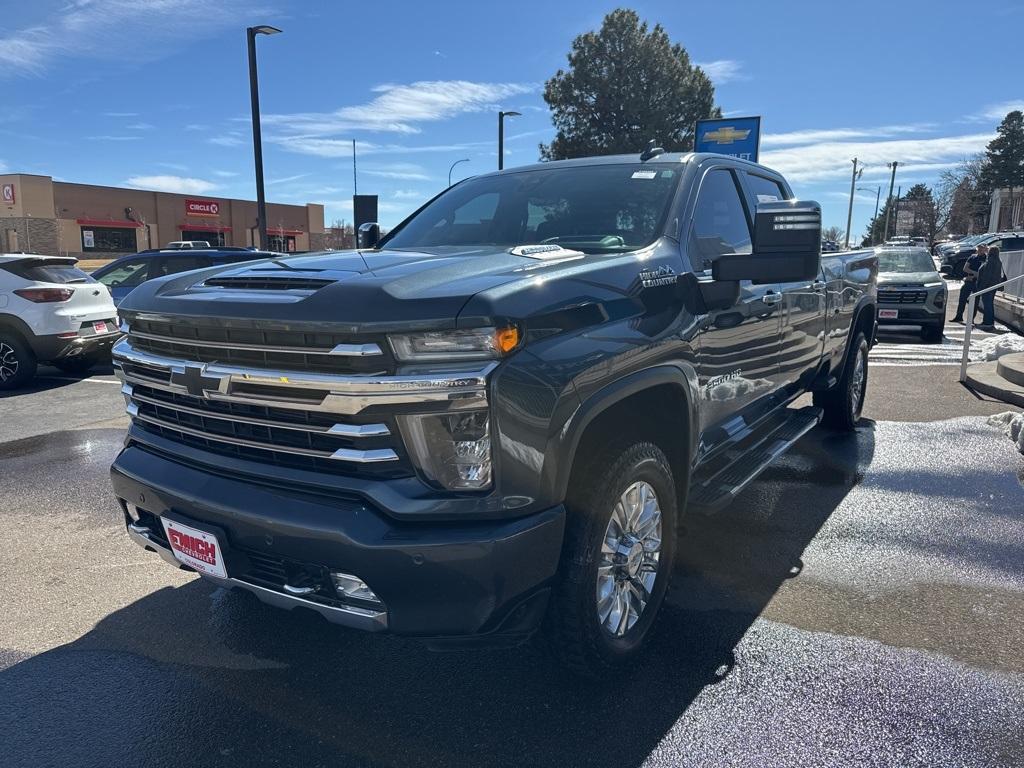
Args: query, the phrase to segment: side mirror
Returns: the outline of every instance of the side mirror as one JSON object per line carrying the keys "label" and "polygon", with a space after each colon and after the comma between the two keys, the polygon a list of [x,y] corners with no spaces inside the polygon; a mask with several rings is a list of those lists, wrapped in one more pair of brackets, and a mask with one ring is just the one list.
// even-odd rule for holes
{"label": "side mirror", "polygon": [[943,264],[940,268],[940,274],[944,277],[948,279],[952,278],[955,270],[953,266],[948,264]]}
{"label": "side mirror", "polygon": [[381,237],[379,224],[376,222],[370,222],[359,225],[357,237],[357,247],[371,249],[376,247],[379,242]]}
{"label": "side mirror", "polygon": [[821,252],[821,205],[811,201],[790,200],[786,201],[759,203],[756,212],[752,254],[727,254],[719,257],[712,263],[712,274],[716,281],[733,281],[748,280],[759,284],[813,280],[819,275]]}

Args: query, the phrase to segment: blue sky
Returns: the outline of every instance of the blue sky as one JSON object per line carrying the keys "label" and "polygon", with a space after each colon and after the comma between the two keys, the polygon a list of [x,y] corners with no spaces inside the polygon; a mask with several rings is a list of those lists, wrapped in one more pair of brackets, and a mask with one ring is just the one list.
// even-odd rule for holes
{"label": "blue sky", "polygon": [[[0,49],[0,170],[45,174],[68,181],[246,198],[254,197],[244,27],[272,23],[286,33],[258,40],[268,200],[325,203],[327,221],[351,220],[351,139],[358,141],[359,192],[380,194],[380,219],[391,226],[446,184],[450,163],[463,158],[454,179],[496,168],[496,109],[523,112],[506,126],[506,167],[537,161],[537,145],[554,134],[542,95],[543,82],[562,66],[574,35],[595,28],[616,3],[520,0],[514,3],[452,2],[425,3],[258,0],[2,0],[4,16]],[[860,235],[874,210],[875,187],[888,181],[887,161],[901,161],[897,185],[934,181],[942,170],[983,149],[1006,110],[1024,107],[1018,55],[998,30],[1024,25],[1024,2],[996,0],[974,6],[952,0],[839,3],[737,0],[727,5],[676,0],[631,4],[649,22],[660,22],[713,77],[717,102],[727,115],[763,115],[762,162],[786,173],[798,195],[823,203],[826,225],[845,226],[852,157],[867,163],[855,204],[853,232]]]}

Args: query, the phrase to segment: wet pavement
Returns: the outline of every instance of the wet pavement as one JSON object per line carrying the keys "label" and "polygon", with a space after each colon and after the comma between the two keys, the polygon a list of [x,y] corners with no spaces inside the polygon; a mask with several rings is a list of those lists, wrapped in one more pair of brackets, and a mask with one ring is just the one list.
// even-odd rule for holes
{"label": "wet pavement", "polygon": [[57,430],[0,443],[0,740],[3,766],[418,766],[589,765],[602,766],[1020,766],[1024,759],[1024,461],[999,431],[975,416],[927,423],[865,422],[853,437],[815,430],[717,517],[690,517],[664,623],[646,662],[631,674],[586,684],[561,671],[539,640],[514,650],[433,653],[411,640],[366,635],[327,625],[315,616],[275,611],[243,593],[226,592],[171,567],[128,542],[109,492],[107,469],[122,440],[122,428]]}

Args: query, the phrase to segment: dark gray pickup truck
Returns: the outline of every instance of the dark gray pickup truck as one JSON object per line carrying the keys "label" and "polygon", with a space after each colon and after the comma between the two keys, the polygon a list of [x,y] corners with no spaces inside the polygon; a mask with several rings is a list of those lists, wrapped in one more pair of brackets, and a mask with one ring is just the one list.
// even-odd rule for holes
{"label": "dark gray pickup truck", "polygon": [[[766,168],[720,155],[648,153],[553,162],[471,178],[439,194],[382,239],[375,224],[364,226],[359,250],[202,270],[146,282],[119,306],[125,335],[113,352],[132,423],[111,475],[130,536],[140,545],[223,586],[244,588],[277,607],[309,609],[340,625],[419,637],[434,646],[521,643],[543,625],[558,654],[574,669],[588,674],[627,662],[640,652],[663,603],[683,518],[727,505],[771,461],[822,420],[833,428],[851,430],[861,414],[876,316],[877,257],[870,251],[820,257],[820,207],[794,198],[784,178]],[[812,392],[814,406],[793,407],[794,399]]]}

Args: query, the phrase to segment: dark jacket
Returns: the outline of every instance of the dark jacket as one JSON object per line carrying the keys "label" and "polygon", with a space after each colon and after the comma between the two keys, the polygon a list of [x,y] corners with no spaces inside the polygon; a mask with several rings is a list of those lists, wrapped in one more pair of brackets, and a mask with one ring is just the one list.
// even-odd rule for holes
{"label": "dark jacket", "polygon": [[993,254],[988,256],[980,268],[977,280],[977,290],[983,290],[1002,282],[1004,278],[1001,260],[998,254]]}

